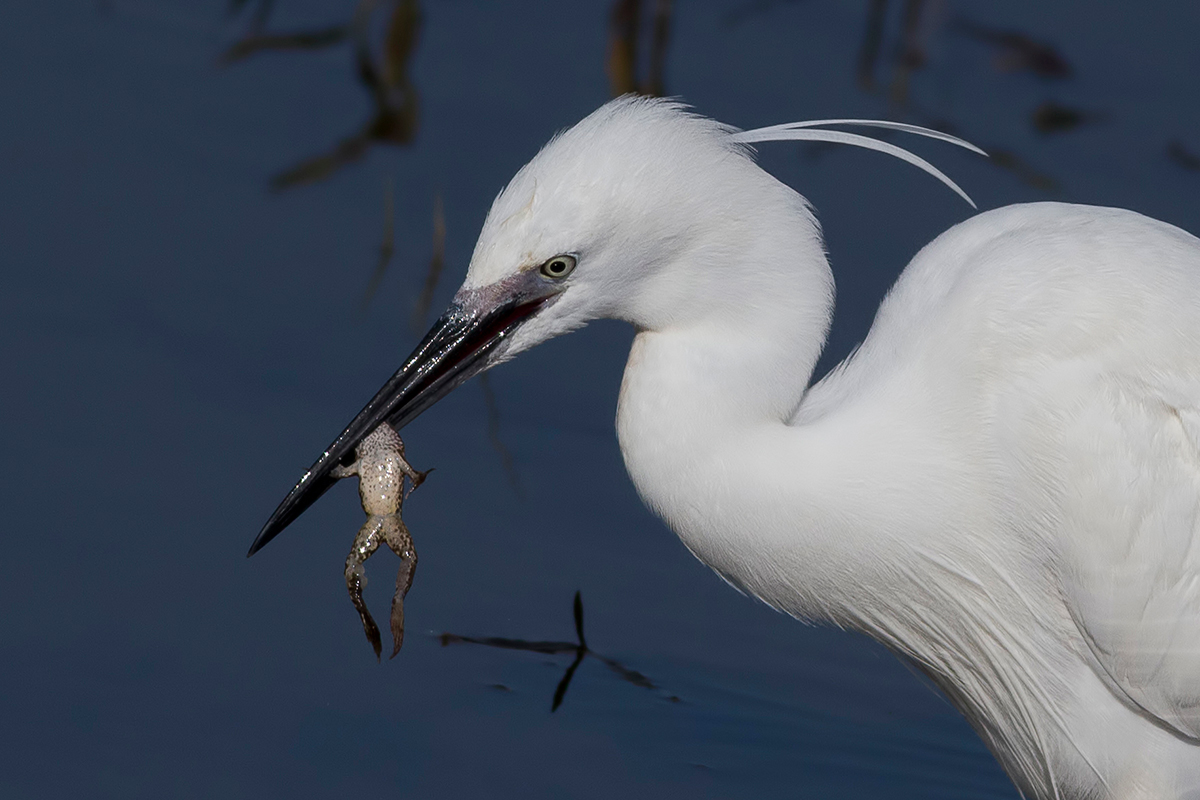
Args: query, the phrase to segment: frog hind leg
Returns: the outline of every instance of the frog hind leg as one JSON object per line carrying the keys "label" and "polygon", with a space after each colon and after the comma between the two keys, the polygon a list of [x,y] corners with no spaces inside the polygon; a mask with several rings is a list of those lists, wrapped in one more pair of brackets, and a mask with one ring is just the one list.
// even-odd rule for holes
{"label": "frog hind leg", "polygon": [[390,624],[394,645],[391,657],[395,657],[402,647],[404,636],[404,600],[412,584],[417,562],[417,555],[412,538],[398,514],[385,517],[382,531],[383,539],[401,560],[391,610]]}
{"label": "frog hind leg", "polygon": [[381,658],[382,646],[380,632],[363,599],[362,593],[366,583],[364,564],[383,541],[384,517],[370,516],[357,535],[347,559],[344,573],[349,593],[353,604],[360,617],[365,634],[375,653],[377,660]]}

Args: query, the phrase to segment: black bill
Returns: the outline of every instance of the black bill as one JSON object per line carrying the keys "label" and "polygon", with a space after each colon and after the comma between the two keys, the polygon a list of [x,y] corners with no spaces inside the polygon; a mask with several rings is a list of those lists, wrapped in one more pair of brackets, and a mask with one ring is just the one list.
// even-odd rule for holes
{"label": "black bill", "polygon": [[474,297],[475,302],[457,300],[433,325],[429,332],[404,363],[306,472],[270,517],[250,547],[248,557],[256,553],[303,513],[338,480],[329,474],[336,465],[353,463],[356,446],[384,421],[398,430],[455,388],[488,366],[491,361],[488,357],[523,323],[557,293],[547,286],[539,291],[514,292],[501,302],[489,303],[485,297]]}

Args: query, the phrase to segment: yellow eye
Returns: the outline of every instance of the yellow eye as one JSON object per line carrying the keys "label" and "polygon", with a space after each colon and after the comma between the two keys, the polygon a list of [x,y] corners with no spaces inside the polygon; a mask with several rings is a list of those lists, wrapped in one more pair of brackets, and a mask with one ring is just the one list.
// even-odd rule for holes
{"label": "yellow eye", "polygon": [[577,261],[575,257],[567,254],[562,254],[554,257],[545,262],[540,269],[541,274],[546,277],[557,280],[567,277],[575,268]]}

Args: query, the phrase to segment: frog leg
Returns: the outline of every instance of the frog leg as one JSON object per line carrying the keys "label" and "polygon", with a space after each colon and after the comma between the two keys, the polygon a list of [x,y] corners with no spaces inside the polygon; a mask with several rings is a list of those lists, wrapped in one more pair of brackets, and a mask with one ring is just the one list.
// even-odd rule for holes
{"label": "frog leg", "polygon": [[399,459],[401,472],[410,479],[411,485],[404,494],[404,498],[422,484],[433,468],[425,471],[419,471],[414,468],[406,461],[402,457]]}
{"label": "frog leg", "polygon": [[328,473],[335,478],[340,479],[352,476],[358,474],[359,461],[357,458],[353,463],[347,466],[337,465]]}
{"label": "frog leg", "polygon": [[353,604],[359,615],[366,635],[378,659],[382,649],[380,632],[363,599],[362,592],[366,584],[364,563],[377,549],[384,540],[384,532],[386,517],[370,516],[355,537],[351,550],[347,558],[344,572],[348,590]]}
{"label": "frog leg", "polygon": [[390,623],[394,644],[392,658],[400,651],[404,636],[404,599],[412,584],[417,562],[417,556],[413,540],[398,513],[383,518],[382,537],[389,547],[402,561],[398,572],[395,591],[392,603]]}

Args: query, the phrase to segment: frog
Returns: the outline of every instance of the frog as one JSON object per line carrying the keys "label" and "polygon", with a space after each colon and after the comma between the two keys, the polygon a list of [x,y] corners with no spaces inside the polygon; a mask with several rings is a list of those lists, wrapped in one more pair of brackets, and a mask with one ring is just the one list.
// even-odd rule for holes
{"label": "frog", "polygon": [[[337,466],[330,474],[338,479],[358,475],[360,500],[367,519],[356,535],[345,564],[344,576],[352,602],[361,620],[365,634],[375,653],[377,660],[381,659],[382,645],[380,632],[361,595],[366,585],[365,563],[382,544],[386,544],[401,560],[391,607],[390,626],[393,642],[392,659],[400,652],[404,638],[404,600],[412,584],[417,562],[417,555],[413,539],[401,517],[402,505],[408,494],[422,484],[431,470],[417,471],[406,461],[403,441],[394,429],[384,421],[356,447],[354,463]],[[406,491],[405,478],[409,480],[410,486]]]}

